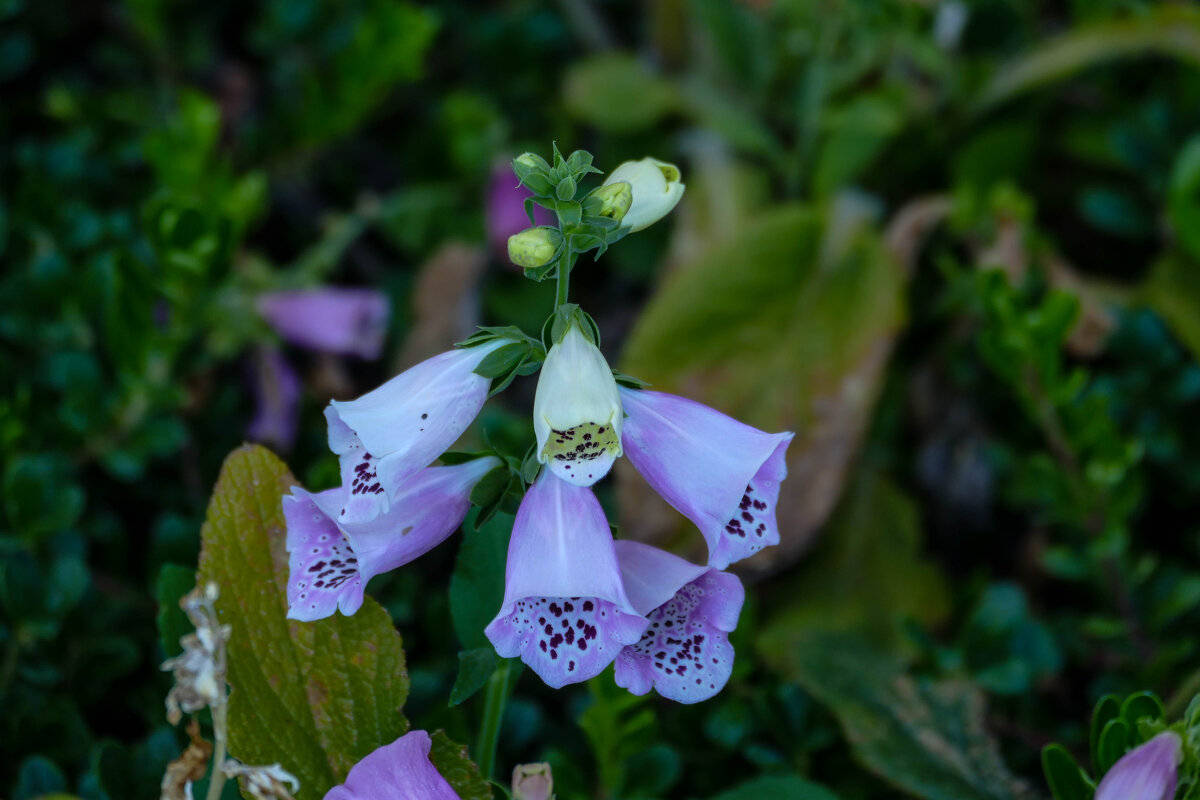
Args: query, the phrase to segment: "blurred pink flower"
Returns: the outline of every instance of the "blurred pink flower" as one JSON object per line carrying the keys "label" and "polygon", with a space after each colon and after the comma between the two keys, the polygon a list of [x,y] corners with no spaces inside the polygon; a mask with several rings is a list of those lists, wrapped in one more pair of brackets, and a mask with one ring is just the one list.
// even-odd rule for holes
{"label": "blurred pink flower", "polygon": [[270,292],[258,297],[258,310],[284,340],[296,345],[321,352],[358,356],[367,359],[377,358],[381,351],[390,315],[390,305],[386,296],[373,290],[326,287],[308,290]]}
{"label": "blurred pink flower", "polygon": [[[489,245],[496,258],[505,264],[510,264],[507,242],[509,237],[531,227],[524,205],[525,199],[533,195],[528,189],[519,185],[510,165],[505,163],[494,168],[489,183],[486,202],[486,224]],[[548,210],[535,205],[534,214],[536,225],[555,225],[554,215]]]}

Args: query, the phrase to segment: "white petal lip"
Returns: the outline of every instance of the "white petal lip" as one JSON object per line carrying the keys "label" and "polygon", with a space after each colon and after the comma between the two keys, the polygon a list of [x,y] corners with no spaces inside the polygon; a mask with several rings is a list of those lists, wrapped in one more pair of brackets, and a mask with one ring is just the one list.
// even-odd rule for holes
{"label": "white petal lip", "polygon": [[631,207],[622,220],[622,226],[630,228],[632,232],[638,232],[660,220],[678,204],[686,187],[679,179],[679,170],[674,164],[647,157],[637,161],[628,161],[621,164],[605,179],[604,186],[621,181],[630,183],[633,195]]}

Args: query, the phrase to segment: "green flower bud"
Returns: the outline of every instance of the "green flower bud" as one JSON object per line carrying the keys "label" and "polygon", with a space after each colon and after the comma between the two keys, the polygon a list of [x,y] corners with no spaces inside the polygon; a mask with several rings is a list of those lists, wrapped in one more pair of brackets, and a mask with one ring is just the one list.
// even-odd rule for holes
{"label": "green flower bud", "polygon": [[562,245],[562,235],[556,228],[541,226],[527,229],[508,238],[508,254],[511,262],[526,269],[541,267],[553,260]]}
{"label": "green flower bud", "polygon": [[600,186],[586,197],[584,201],[584,213],[591,216],[607,217],[619,222],[623,219],[630,208],[633,200],[632,188],[630,183],[623,181]]}
{"label": "green flower bud", "polygon": [[521,184],[527,187],[536,194],[544,196],[553,192],[555,185],[549,176],[551,169],[550,165],[542,158],[536,154],[527,152],[513,160],[513,169]]}
{"label": "green flower bud", "polygon": [[557,198],[562,201],[568,201],[573,199],[576,192],[576,182],[572,177],[568,176],[562,179],[557,185],[555,190]]}

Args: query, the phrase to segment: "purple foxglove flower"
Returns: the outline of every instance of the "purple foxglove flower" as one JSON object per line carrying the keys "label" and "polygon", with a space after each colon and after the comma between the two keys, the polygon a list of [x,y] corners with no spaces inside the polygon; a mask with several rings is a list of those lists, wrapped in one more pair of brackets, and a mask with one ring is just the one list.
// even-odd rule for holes
{"label": "purple foxglove flower", "polygon": [[379,747],[352,767],[344,783],[333,788],[325,795],[324,800],[461,800],[459,796],[434,766],[429,757],[433,741],[424,730],[414,730],[402,736],[392,743]]}
{"label": "purple foxglove flower", "polygon": [[694,401],[669,394],[620,387],[621,402],[626,415],[622,436],[625,453],[638,471],[664,499],[698,526],[709,546],[709,565],[721,569],[780,541],[775,512],[781,482],[786,476],[785,450],[795,434],[787,432],[770,435]]}
{"label": "purple foxglove flower", "polygon": [[626,597],[606,517],[591,490],[561,480],[545,469],[523,499],[516,516],[507,558],[505,594],[501,610],[484,631],[499,655],[506,658],[519,657],[554,689],[599,675],[624,646],[638,641],[647,625],[645,618],[637,613]]}
{"label": "purple foxglove flower", "polygon": [[296,486],[283,500],[289,557],[288,618],[309,622],[332,615],[339,608],[344,615],[352,615],[362,606],[364,587],[371,578],[416,559],[449,537],[461,524],[470,506],[469,496],[472,488],[487,472],[501,464],[497,458],[487,457],[457,465],[425,468],[403,484],[391,511],[365,523],[339,525],[335,520],[341,508],[345,486],[314,494]]}
{"label": "purple foxglove flower", "polygon": [[277,348],[263,346],[255,351],[253,359],[254,372],[252,385],[256,403],[256,412],[247,429],[247,437],[253,441],[269,443],[287,452],[294,444],[298,421],[298,407],[302,390],[300,379]]}
{"label": "purple foxglove flower", "polygon": [[534,400],[534,424],[539,460],[560,478],[579,486],[590,486],[607,474],[616,458],[622,454],[621,431],[623,420],[620,398],[612,372],[602,353],[580,330],[579,323],[574,322],[561,340],[550,348],[541,370]]}
{"label": "purple foxglove flower", "polygon": [[[489,244],[497,259],[508,262],[507,242],[510,237],[531,226],[525,211],[525,199],[532,196],[532,192],[519,184],[509,163],[494,168],[489,182],[486,207],[486,221]],[[548,210],[535,205],[534,210],[535,226],[554,226],[554,215]]]}
{"label": "purple foxglove flower", "polygon": [[335,517],[341,525],[365,523],[388,511],[405,480],[434,461],[463,434],[485,403],[491,380],[472,372],[486,355],[506,342],[496,339],[479,346],[450,350],[419,363],[374,390],[353,401],[332,401],[325,411],[330,449],[339,456],[344,493],[342,506]]}
{"label": "purple foxglove flower", "polygon": [[309,290],[271,292],[258,297],[258,311],[286,341],[309,349],[331,353],[353,355],[368,359],[377,358],[381,350],[390,315],[390,305],[387,297],[373,290],[338,288],[322,288]]}
{"label": "purple foxglove flower", "polygon": [[1181,761],[1181,740],[1178,734],[1171,731],[1164,731],[1145,743],[1122,756],[1104,776],[1095,793],[1095,800],[1173,800],[1176,791],[1177,769]]}
{"label": "purple foxglove flower", "polygon": [[723,688],[731,674],[735,654],[727,635],[735,629],[744,600],[744,589],[736,576],[708,567],[698,566],[663,550],[635,541],[623,540],[615,542],[623,583],[635,610],[646,615],[650,623],[638,642],[623,649],[616,659],[615,682],[635,695],[644,695],[653,687],[661,696],[683,703],[694,703],[711,698]]}

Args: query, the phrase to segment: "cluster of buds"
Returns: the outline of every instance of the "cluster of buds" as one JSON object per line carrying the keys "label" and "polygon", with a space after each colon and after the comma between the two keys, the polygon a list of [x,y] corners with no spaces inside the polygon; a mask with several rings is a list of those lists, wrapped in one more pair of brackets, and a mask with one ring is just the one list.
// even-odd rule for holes
{"label": "cluster of buds", "polygon": [[577,198],[579,184],[588,174],[600,172],[592,166],[592,156],[584,151],[575,151],[565,158],[554,148],[554,166],[536,154],[526,153],[514,160],[513,168],[521,184],[533,193],[525,203],[532,223],[534,204],[555,211],[559,217],[560,228],[541,225],[531,227],[510,237],[508,243],[510,261],[524,268],[530,277],[540,281],[550,275],[564,255],[573,256],[596,248],[598,257],[613,243],[630,233],[644,229],[669,213],[679,201],[684,191],[680,171],[673,165],[650,158],[622,163],[600,186],[581,198]]}
{"label": "cluster of buds", "polygon": [[226,664],[225,645],[231,634],[229,626],[219,624],[215,608],[219,593],[215,582],[202,587],[197,587],[181,599],[180,604],[195,628],[195,632],[179,639],[185,652],[162,663],[161,669],[173,672],[175,682],[166,699],[168,721],[175,725],[180,721],[183,712],[192,713],[224,700]]}

